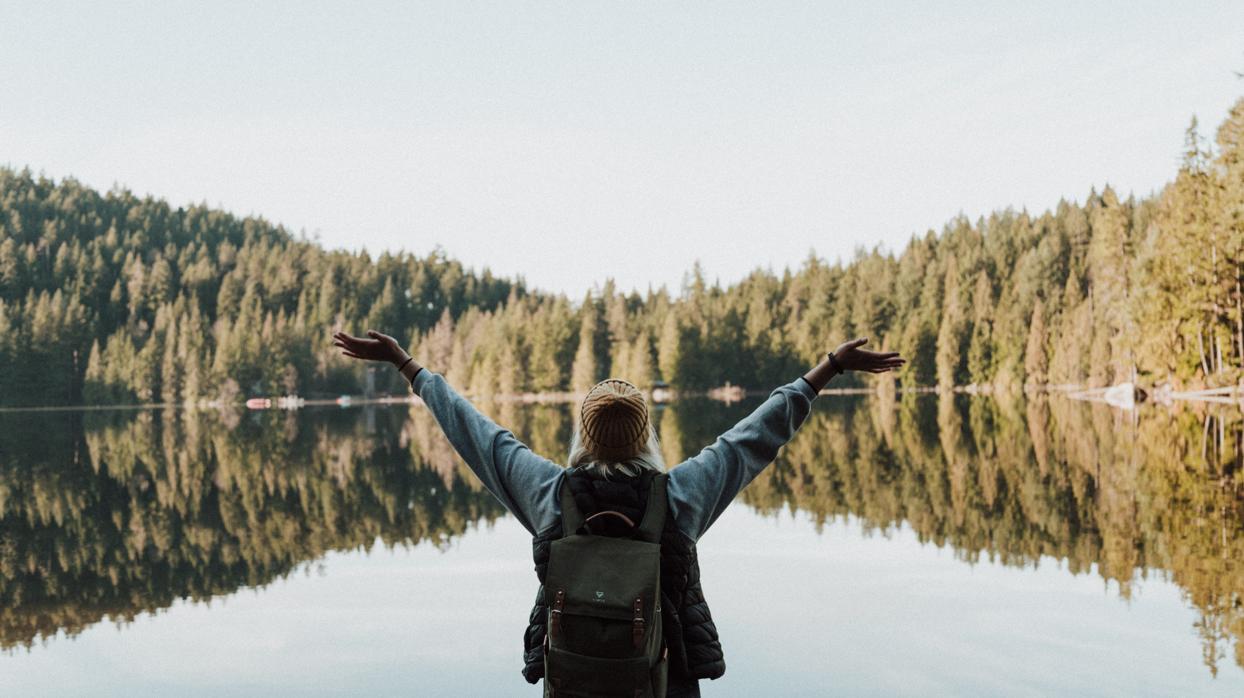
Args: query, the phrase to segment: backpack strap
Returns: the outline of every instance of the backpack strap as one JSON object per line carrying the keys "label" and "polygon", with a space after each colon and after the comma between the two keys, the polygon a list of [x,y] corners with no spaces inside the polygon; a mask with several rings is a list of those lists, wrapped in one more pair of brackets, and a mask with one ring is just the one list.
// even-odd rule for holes
{"label": "backpack strap", "polygon": [[644,516],[637,531],[637,538],[650,542],[659,543],[667,514],[668,504],[666,489],[668,473],[659,473],[653,477],[650,486]]}
{"label": "backpack strap", "polygon": [[568,537],[577,533],[584,523],[584,517],[574,500],[568,483],[569,471],[562,478],[559,490],[559,496],[562,520],[562,538]]}
{"label": "backpack strap", "polygon": [[[668,510],[668,501],[666,488],[668,473],[659,473],[652,477],[645,509],[644,515],[636,531],[635,538],[659,544]],[[562,479],[559,489],[559,498],[562,520],[562,537],[568,537],[577,533],[585,523],[585,518],[575,502],[568,483],[569,472]]]}

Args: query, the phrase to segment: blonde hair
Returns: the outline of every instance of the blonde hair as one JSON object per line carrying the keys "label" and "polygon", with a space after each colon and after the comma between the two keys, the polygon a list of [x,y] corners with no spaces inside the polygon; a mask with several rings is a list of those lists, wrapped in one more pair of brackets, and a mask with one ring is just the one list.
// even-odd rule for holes
{"label": "blonde hair", "polygon": [[585,447],[580,432],[580,427],[576,424],[571,439],[567,467],[572,469],[580,468],[595,476],[610,480],[613,476],[630,477],[637,476],[645,470],[664,472],[666,468],[661,452],[659,440],[650,420],[647,428],[648,434],[640,451],[633,456],[617,461],[599,459]]}

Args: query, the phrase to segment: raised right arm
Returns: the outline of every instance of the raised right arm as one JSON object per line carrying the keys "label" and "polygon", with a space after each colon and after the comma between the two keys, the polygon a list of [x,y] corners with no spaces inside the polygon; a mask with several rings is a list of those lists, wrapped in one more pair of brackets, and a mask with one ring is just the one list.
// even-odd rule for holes
{"label": "raised right arm", "polygon": [[423,401],[454,448],[485,486],[519,521],[533,535],[554,523],[557,515],[557,495],[564,469],[534,452],[515,437],[511,431],[500,426],[455,391],[441,375],[423,368],[418,370],[412,381],[412,389]]}
{"label": "raised right arm", "polygon": [[698,540],[743,488],[775,458],[780,448],[789,441],[811,411],[811,403],[832,377],[846,370],[880,373],[900,367],[905,361],[895,353],[877,353],[859,349],[868,340],[858,339],[845,343],[798,379],[773,391],[767,400],[701,452],[671,470],[668,487],[671,508],[681,532],[693,541]]}
{"label": "raised right arm", "polygon": [[798,379],[773,391],[764,403],[696,455],[670,470],[668,488],[671,510],[680,531],[692,541],[698,540],[723,512],[739,492],[775,458],[780,448],[789,441],[811,411],[811,405],[818,392],[804,377]]}
{"label": "raised right arm", "polygon": [[422,367],[390,336],[369,329],[366,339],[339,332],[334,334],[333,342],[347,357],[392,363],[412,384],[412,388],[422,399],[457,452],[485,486],[518,520],[533,535],[544,530],[556,522],[558,516],[557,493],[564,470],[547,459],[535,454],[509,431],[498,425],[455,391],[441,376]]}

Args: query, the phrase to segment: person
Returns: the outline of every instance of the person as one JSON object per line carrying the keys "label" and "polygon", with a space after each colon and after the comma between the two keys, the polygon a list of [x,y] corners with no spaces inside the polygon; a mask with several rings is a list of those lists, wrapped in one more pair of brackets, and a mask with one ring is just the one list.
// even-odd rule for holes
{"label": "person", "polygon": [[[562,535],[559,492],[566,485],[584,516],[603,511],[617,511],[634,521],[640,520],[654,474],[666,470],[643,392],[623,379],[610,378],[591,388],[580,406],[565,468],[534,452],[455,391],[442,376],[420,365],[390,336],[369,329],[365,338],[337,332],[332,341],[349,358],[392,363],[408,379],[460,456],[488,489],[533,537],[533,556],[541,585],[548,566],[549,544]],[[700,696],[698,680],[719,678],[725,671],[724,655],[700,583],[696,544],[738,494],[771,461],[808,416],[813,400],[833,377],[847,371],[882,373],[901,367],[905,360],[896,352],[875,352],[864,349],[866,337],[843,343],[803,375],[773,391],[764,402],[699,453],[669,470],[666,485],[668,512],[660,539],[660,593],[668,666],[668,697]],[[524,635],[524,677],[533,684],[543,678],[543,652],[548,611],[541,586]]]}

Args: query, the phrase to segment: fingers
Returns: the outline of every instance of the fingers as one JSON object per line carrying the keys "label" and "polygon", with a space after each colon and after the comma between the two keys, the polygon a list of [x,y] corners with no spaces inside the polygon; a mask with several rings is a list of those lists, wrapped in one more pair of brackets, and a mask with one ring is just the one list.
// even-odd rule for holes
{"label": "fingers", "polygon": [[907,361],[901,357],[867,353],[862,357],[862,361],[867,365],[901,365]]}
{"label": "fingers", "polygon": [[[338,332],[333,335],[334,343],[340,343],[339,346],[358,348],[362,348],[370,346],[379,346],[380,340],[375,340],[352,336],[343,332]],[[384,337],[384,335],[379,336]]]}
{"label": "fingers", "polygon": [[879,360],[875,359],[859,370],[871,373],[884,373],[899,369],[906,363],[905,359],[897,357]]}
{"label": "fingers", "polygon": [[843,344],[839,351],[839,356],[848,370],[854,370],[876,374],[889,372],[902,368],[907,361],[897,351],[883,352],[868,351],[860,348],[869,342],[869,337],[859,337]]}
{"label": "fingers", "polygon": [[364,357],[358,353],[364,349],[367,341],[360,338],[357,338],[343,332],[338,332],[333,335],[333,346],[342,350],[342,354],[352,358],[363,359]]}

